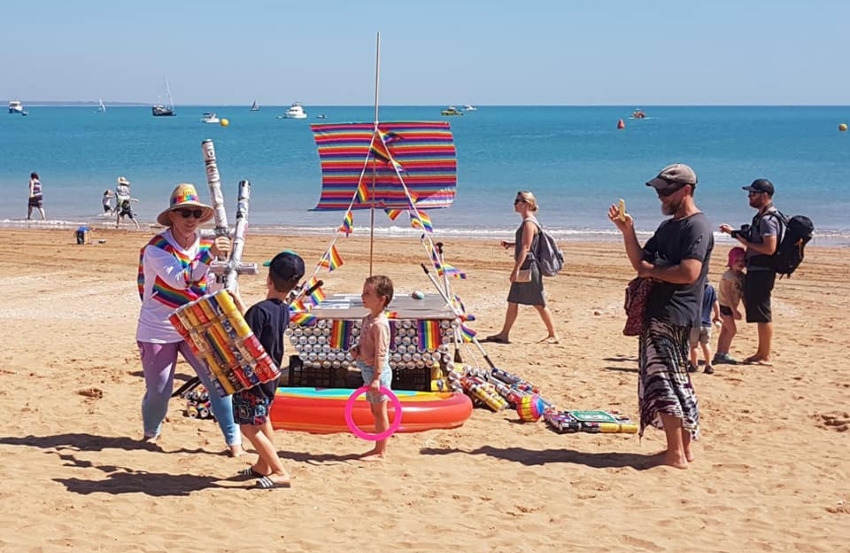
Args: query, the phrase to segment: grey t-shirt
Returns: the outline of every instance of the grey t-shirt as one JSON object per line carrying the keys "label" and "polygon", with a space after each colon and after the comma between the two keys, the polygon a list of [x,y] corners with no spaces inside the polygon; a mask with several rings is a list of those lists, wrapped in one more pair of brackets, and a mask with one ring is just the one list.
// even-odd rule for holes
{"label": "grey t-shirt", "polygon": [[714,245],[714,238],[707,218],[702,212],[680,219],[668,219],[661,223],[653,236],[648,240],[643,249],[645,260],[659,267],[679,264],[685,259],[696,259],[702,263],[700,274],[696,281],[690,284],[677,284],[665,282],[659,282],[654,285],[647,300],[646,313],[647,320],[653,318],[680,326],[698,326],[701,316],[702,298],[711,255]]}
{"label": "grey t-shirt", "polygon": [[[750,230],[748,238],[750,242],[760,244],[764,242],[764,237],[771,236],[776,236],[778,242],[781,232],[781,223],[776,208],[772,206],[766,210],[764,214],[757,214],[754,218]],[[747,270],[760,271],[771,271],[771,268],[764,266],[757,266],[752,263],[752,257],[764,255],[748,248],[746,252],[746,262]]]}

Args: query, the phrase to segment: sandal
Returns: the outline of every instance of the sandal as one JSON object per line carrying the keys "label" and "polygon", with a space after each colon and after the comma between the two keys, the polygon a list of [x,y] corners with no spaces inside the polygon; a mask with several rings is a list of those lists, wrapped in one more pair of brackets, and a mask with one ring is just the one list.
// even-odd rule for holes
{"label": "sandal", "polygon": [[503,344],[509,344],[511,343],[507,340],[495,335],[493,336],[489,336],[480,341],[485,342]]}
{"label": "sandal", "polygon": [[559,338],[551,336],[547,336],[547,337],[537,342],[539,344],[558,344],[560,343]]}
{"label": "sandal", "polygon": [[284,482],[276,482],[272,480],[268,476],[264,476],[257,481],[256,487],[262,489],[287,488],[291,488],[291,482],[288,481]]}

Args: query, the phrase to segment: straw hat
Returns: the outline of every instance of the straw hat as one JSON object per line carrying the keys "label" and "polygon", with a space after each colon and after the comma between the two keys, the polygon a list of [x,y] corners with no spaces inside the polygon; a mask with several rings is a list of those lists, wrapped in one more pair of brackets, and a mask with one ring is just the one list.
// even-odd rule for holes
{"label": "straw hat", "polygon": [[211,206],[201,203],[194,185],[187,183],[181,183],[176,186],[171,195],[169,207],[160,213],[157,217],[157,221],[160,225],[167,226],[171,226],[171,222],[169,212],[175,210],[185,208],[201,208],[203,213],[200,219],[200,224],[208,221],[214,217],[214,210]]}
{"label": "straw hat", "polygon": [[125,177],[124,176],[120,176],[117,180],[117,184],[122,185],[130,185],[130,181]]}

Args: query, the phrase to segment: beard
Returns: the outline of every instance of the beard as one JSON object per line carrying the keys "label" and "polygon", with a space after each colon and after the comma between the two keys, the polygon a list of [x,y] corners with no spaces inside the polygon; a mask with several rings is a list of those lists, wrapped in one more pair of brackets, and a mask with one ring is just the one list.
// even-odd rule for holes
{"label": "beard", "polygon": [[673,201],[662,203],[661,210],[664,215],[673,215],[678,212],[682,205],[683,201],[682,199],[677,201]]}

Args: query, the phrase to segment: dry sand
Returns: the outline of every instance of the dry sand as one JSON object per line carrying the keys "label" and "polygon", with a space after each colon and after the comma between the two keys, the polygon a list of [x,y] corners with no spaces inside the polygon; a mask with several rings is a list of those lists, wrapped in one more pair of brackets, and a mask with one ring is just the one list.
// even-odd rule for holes
{"label": "dry sand", "polygon": [[[173,400],[158,451],[141,447],[140,401],[144,388],[134,338],[139,303],[134,284],[138,250],[152,233],[98,230],[93,245],[76,246],[71,231],[0,230],[7,254],[0,260],[2,356],[0,360],[0,552],[82,551],[490,551],[847,551],[850,543],[850,371],[847,366],[849,293],[847,249],[812,248],[797,275],[776,285],[775,367],[718,366],[716,375],[694,374],[701,409],[703,437],[695,446],[696,461],[687,472],[663,467],[644,469],[646,456],[663,448],[663,433],[649,429],[643,440],[627,435],[556,435],[542,423],[520,424],[514,412],[493,413],[479,408],[461,429],[397,435],[390,440],[391,461],[381,465],[345,460],[367,446],[349,434],[323,435],[277,432],[277,446],[293,476],[292,490],[258,491],[227,479],[254,457],[228,458],[215,423],[184,417],[182,401]],[[544,396],[564,409],[615,409],[636,418],[636,339],[621,336],[623,289],[632,275],[620,243],[595,244],[566,242],[567,272],[545,282],[562,341],[559,345],[535,345],[546,333],[534,310],[522,308],[511,345],[484,344],[495,363],[538,384]],[[504,313],[510,255],[493,242],[446,240],[447,260],[467,272],[470,279],[454,282],[482,337],[499,329]],[[399,294],[431,287],[418,266],[425,256],[416,239],[380,241],[374,271],[392,276]],[[338,244],[345,266],[324,277],[327,293],[358,292],[368,269],[368,243],[354,236]],[[284,248],[293,248],[314,263],[327,245],[327,237],[250,236],[244,259],[259,262]],[[731,353],[740,358],[755,352],[755,327],[744,324]],[[243,294],[249,303],[262,298],[263,278],[241,277]],[[711,268],[716,283],[729,246],[719,244]],[[192,370],[181,362],[177,378],[189,379]]]}

